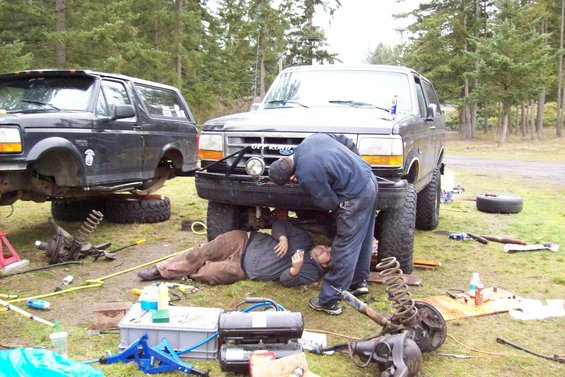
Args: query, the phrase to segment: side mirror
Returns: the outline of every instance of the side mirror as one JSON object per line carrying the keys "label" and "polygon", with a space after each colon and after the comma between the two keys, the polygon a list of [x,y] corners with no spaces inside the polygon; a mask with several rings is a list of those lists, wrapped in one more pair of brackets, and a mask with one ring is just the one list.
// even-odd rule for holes
{"label": "side mirror", "polygon": [[435,119],[437,112],[437,105],[433,103],[432,103],[428,105],[427,109],[426,120],[430,120],[430,121]]}
{"label": "side mirror", "polygon": [[134,106],[132,105],[116,105],[115,107],[113,119],[121,119],[134,117],[136,115]]}

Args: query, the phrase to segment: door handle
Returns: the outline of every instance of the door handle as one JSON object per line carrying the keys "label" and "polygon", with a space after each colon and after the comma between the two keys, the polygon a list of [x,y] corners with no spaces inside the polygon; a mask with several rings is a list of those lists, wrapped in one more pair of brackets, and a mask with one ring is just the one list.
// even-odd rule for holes
{"label": "door handle", "polygon": [[137,125],[133,125],[132,128],[132,129],[137,131],[141,130],[141,126]]}

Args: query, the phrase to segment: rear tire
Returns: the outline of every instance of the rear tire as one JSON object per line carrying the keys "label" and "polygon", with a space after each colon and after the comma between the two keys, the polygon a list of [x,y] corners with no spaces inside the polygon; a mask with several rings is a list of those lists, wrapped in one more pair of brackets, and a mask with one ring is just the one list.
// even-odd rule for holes
{"label": "rear tire", "polygon": [[440,201],[441,193],[441,180],[439,167],[437,167],[433,172],[432,179],[428,185],[417,195],[416,223],[416,228],[422,230],[433,230],[438,226],[439,220]]}
{"label": "rear tire", "polygon": [[396,210],[385,211],[381,211],[377,217],[375,235],[379,242],[378,247],[378,262],[388,257],[395,257],[399,263],[403,273],[408,274],[412,273],[413,269],[413,255],[415,228],[417,198],[414,185],[409,183],[409,188],[404,205]]}
{"label": "rear tire", "polygon": [[163,222],[169,219],[171,215],[171,204],[169,198],[160,199],[148,198],[115,198],[106,201],[106,206],[105,218],[109,221],[115,223],[124,223],[128,224],[135,223],[154,223]]}
{"label": "rear tire", "polygon": [[209,242],[219,235],[235,229],[239,229],[240,223],[240,208],[238,206],[211,201],[209,201],[207,211],[207,237]]}
{"label": "rear tire", "polygon": [[54,200],[51,204],[51,211],[52,217],[56,220],[72,222],[75,221],[84,221],[86,219],[93,209],[105,213],[105,209],[104,202],[99,199],[71,199],[69,200]]}

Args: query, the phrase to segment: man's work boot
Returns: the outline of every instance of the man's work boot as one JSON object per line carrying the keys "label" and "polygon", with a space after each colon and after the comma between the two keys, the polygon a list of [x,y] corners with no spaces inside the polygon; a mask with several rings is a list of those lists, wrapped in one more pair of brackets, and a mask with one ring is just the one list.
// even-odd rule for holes
{"label": "man's work boot", "polygon": [[366,281],[363,281],[362,283],[355,285],[351,286],[349,290],[350,293],[355,296],[358,297],[369,293],[368,285]]}
{"label": "man's work boot", "polygon": [[313,309],[319,311],[325,312],[326,314],[335,315],[339,315],[341,314],[343,310],[339,302],[336,302],[330,305],[323,305],[319,303],[319,298],[317,297],[309,300],[309,306]]}
{"label": "man's work boot", "polygon": [[137,273],[138,277],[143,281],[148,281],[160,279],[162,278],[156,266],[153,266],[147,269],[143,270],[142,270]]}

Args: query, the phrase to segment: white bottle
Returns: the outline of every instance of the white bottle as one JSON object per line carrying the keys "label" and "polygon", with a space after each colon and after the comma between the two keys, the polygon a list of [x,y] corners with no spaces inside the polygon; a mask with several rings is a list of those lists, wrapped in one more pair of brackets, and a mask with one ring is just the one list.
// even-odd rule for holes
{"label": "white bottle", "polygon": [[167,286],[163,283],[160,283],[158,289],[158,310],[167,310],[169,307],[169,295]]}
{"label": "white bottle", "polygon": [[469,290],[469,294],[472,298],[473,297],[475,296],[475,291],[477,284],[481,284],[479,274],[478,272],[475,272],[472,274],[472,278],[470,284]]}

